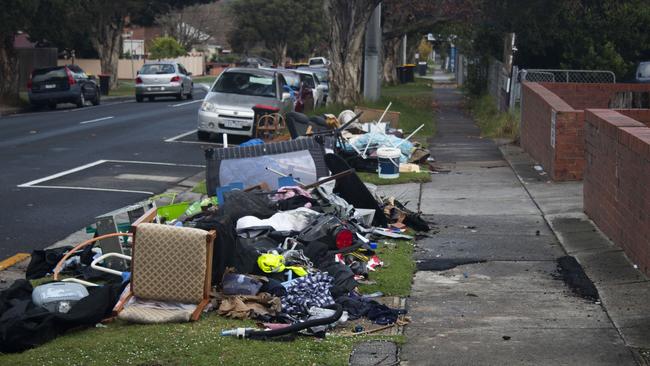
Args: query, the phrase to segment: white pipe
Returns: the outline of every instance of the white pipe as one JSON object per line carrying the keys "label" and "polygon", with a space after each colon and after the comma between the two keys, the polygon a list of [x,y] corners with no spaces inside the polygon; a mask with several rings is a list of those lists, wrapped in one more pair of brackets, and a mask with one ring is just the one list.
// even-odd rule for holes
{"label": "white pipe", "polygon": [[389,102],[389,104],[384,111],[377,123],[381,123],[383,120],[383,119],[388,111],[392,105],[392,102]]}
{"label": "white pipe", "polygon": [[396,148],[400,146],[403,142],[408,140],[421,129],[424,127],[424,124],[422,124],[414,131],[408,136],[404,139],[398,144],[397,144]]}
{"label": "white pipe", "polygon": [[120,253],[107,253],[100,256],[92,261],[91,266],[94,269],[119,276],[122,276],[123,272],[104,267],[103,267],[96,264],[100,262],[107,258],[112,257],[117,257],[131,261],[131,257]]}
{"label": "white pipe", "polygon": [[80,279],[74,278],[66,278],[61,280],[63,282],[73,282],[81,284],[88,287],[94,287],[99,286],[99,285],[86,281]]}

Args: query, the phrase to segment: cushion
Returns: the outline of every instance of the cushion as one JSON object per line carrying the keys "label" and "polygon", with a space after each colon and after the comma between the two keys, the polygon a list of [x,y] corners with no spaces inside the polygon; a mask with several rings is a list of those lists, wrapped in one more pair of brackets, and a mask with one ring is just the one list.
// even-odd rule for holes
{"label": "cushion", "polygon": [[144,299],[188,303],[199,303],[203,298],[207,266],[207,247],[206,243],[208,232],[199,229],[179,227],[157,224],[144,223],[137,226],[134,242],[132,265],[132,291],[135,296]]}

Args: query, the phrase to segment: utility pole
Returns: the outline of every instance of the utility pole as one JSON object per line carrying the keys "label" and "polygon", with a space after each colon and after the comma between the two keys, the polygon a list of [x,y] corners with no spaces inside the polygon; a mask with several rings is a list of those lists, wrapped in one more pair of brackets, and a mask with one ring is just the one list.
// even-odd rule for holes
{"label": "utility pole", "polygon": [[374,10],[367,27],[365,36],[364,63],[364,70],[363,87],[364,99],[371,101],[375,101],[379,99],[381,92],[381,82],[380,57],[382,48],[381,10],[381,3]]}

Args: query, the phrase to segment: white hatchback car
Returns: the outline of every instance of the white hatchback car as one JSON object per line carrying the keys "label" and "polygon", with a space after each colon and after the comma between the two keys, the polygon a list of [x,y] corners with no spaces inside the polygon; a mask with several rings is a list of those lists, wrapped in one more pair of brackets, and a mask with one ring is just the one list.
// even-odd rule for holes
{"label": "white hatchback car", "polygon": [[135,94],[137,102],[142,102],[145,96],[151,101],[160,96],[172,96],[180,100],[185,96],[189,99],[193,99],[193,83],[191,77],[192,74],[186,70],[182,64],[175,62],[154,62],[145,64],[138,72],[135,82]]}

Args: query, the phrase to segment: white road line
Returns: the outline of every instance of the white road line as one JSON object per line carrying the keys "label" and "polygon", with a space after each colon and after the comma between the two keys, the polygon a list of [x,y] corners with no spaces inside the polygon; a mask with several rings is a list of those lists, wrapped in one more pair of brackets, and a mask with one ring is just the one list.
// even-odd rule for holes
{"label": "white road line", "polygon": [[199,130],[194,129],[196,130],[194,130],[187,132],[181,134],[164,140],[164,142],[173,142],[176,140],[195,133]]}
{"label": "white road line", "polygon": [[198,100],[195,100],[187,102],[171,105],[168,106],[172,107],[178,107],[195,103],[201,102],[204,100],[200,99],[196,99]]}
{"label": "white road line", "polygon": [[224,145],[221,143],[214,143],[202,141],[165,141],[168,142],[174,143],[193,144],[205,145],[221,147]]}
{"label": "white road line", "polygon": [[152,195],[155,193],[147,191],[127,190],[116,189],[102,188],[82,187],[68,186],[52,186],[40,185],[38,186],[29,186],[29,188],[37,188],[60,189],[72,189],[76,190],[99,191],[111,192],[128,193],[132,193]]}
{"label": "white road line", "polygon": [[51,180],[69,174],[76,172],[95,166],[99,165],[106,162],[108,160],[97,160],[97,161],[84,165],[71,169],[58,173],[42,178],[18,185],[18,187],[30,187],[45,181]]}
{"label": "white road line", "polygon": [[106,120],[114,118],[114,116],[107,116],[109,117],[104,117],[91,120],[81,122],[78,124],[85,124],[97,122]]}
{"label": "white road line", "polygon": [[90,190],[111,191],[119,192],[142,193],[153,193],[145,191],[135,191],[114,189],[94,188],[75,187],[53,186],[35,186],[37,184],[64,176],[70,174],[86,169],[105,163],[111,163],[109,162],[119,163],[140,164],[169,166],[186,167],[205,168],[205,165],[180,164],[155,162],[118,160],[97,160],[97,161],[71,169],[25,183],[16,186],[21,188],[25,187],[46,188],[60,188],[62,187],[70,189],[81,189]]}
{"label": "white road line", "polygon": [[179,181],[183,179],[183,177],[171,176],[152,175],[138,174],[120,174],[114,177],[117,179],[128,180],[140,180],[160,182],[169,183],[174,183]]}
{"label": "white road line", "polygon": [[128,163],[137,164],[159,165],[168,166],[188,167],[205,168],[205,165],[182,164],[168,163],[157,162],[141,161],[119,160],[103,160],[106,162]]}

